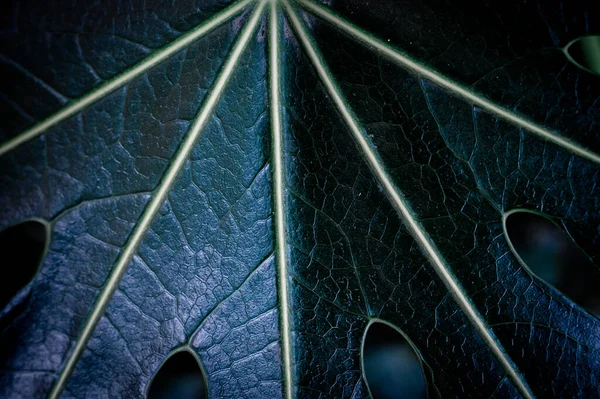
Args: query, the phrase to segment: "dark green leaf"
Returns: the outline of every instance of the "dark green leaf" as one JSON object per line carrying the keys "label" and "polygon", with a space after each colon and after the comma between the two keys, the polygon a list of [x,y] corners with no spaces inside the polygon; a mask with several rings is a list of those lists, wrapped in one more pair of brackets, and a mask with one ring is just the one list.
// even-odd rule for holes
{"label": "dark green leaf", "polygon": [[[574,56],[575,42],[600,30],[589,2],[487,0],[474,4],[453,0],[288,2],[243,1],[85,1],[68,5],[60,1],[13,1],[0,21],[1,121],[0,164],[0,230],[32,218],[49,221],[52,238],[39,272],[1,309],[0,397],[141,397],[159,380],[171,381],[169,355],[185,349],[198,355],[210,398],[369,397],[361,356],[366,328],[381,321],[397,327],[418,355],[429,397],[594,397],[600,395],[600,325],[597,318],[571,300],[574,295],[547,284],[520,263],[504,233],[503,221],[511,210],[540,212],[561,222],[569,237],[597,266],[600,256],[600,81],[587,63],[590,47]],[[19,264],[5,256],[5,271]]]}

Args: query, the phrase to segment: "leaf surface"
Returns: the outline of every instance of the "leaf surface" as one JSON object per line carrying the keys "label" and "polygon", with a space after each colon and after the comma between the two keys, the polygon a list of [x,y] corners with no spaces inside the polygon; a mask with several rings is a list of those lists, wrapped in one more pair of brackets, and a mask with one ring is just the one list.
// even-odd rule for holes
{"label": "leaf surface", "polygon": [[597,264],[599,257],[599,79],[571,64],[560,49],[575,38],[598,29],[585,3],[481,2],[471,8],[453,1],[316,3],[303,0],[296,3],[240,2],[157,3],[83,2],[70,9],[51,2],[15,2],[1,24],[0,66],[5,75],[0,100],[6,112],[0,130],[0,228],[34,217],[50,221],[52,237],[38,275],[0,312],[2,335],[0,390],[3,397],[144,397],[154,374],[171,353],[185,347],[197,354],[206,375],[209,397],[322,397],[369,398],[361,364],[362,339],[370,322],[383,321],[399,328],[414,345],[421,360],[430,397],[589,397],[598,395],[600,326],[596,317],[529,272],[516,258],[504,233],[503,218],[512,209],[530,209],[558,218],[575,243]]}

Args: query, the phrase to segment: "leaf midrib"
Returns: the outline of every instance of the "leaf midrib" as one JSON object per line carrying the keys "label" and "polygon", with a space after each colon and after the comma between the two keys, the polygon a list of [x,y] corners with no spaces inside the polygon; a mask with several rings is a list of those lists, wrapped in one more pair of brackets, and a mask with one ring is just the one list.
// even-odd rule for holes
{"label": "leaf midrib", "polygon": [[288,262],[286,236],[286,217],[284,191],[283,151],[282,147],[283,134],[280,97],[281,93],[280,68],[280,34],[279,11],[275,2],[271,1],[269,13],[269,83],[271,119],[272,149],[273,185],[273,196],[275,227],[275,242],[277,277],[277,285],[279,304],[279,326],[281,336],[282,366],[284,385],[283,389],[285,398],[289,399],[293,397],[293,387],[291,343],[290,334],[291,335],[288,286],[288,273],[287,268]]}

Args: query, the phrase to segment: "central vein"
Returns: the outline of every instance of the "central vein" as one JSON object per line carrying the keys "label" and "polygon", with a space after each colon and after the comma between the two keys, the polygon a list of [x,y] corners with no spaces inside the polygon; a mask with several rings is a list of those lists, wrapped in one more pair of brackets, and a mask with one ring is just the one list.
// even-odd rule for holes
{"label": "central vein", "polygon": [[286,241],[284,183],[282,138],[283,132],[281,120],[280,87],[280,70],[279,47],[280,43],[279,32],[280,32],[278,6],[272,0],[270,10],[269,33],[269,65],[270,87],[270,101],[272,144],[273,190],[274,199],[276,232],[276,254],[278,296],[280,307],[279,312],[282,353],[283,363],[282,367],[284,375],[284,395],[286,399],[292,399],[292,363],[289,314],[288,275],[287,266],[288,262]]}

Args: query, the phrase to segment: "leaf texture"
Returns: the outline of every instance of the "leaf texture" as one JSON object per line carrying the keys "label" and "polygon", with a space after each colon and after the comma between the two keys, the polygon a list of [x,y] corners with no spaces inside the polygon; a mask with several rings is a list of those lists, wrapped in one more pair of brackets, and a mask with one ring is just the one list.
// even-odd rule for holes
{"label": "leaf texture", "polygon": [[587,2],[482,1],[475,5],[448,0],[360,2],[174,1],[83,1],[74,6],[32,0],[12,3],[0,23],[1,106],[4,115],[0,128],[0,229],[34,217],[51,222],[50,246],[37,275],[0,313],[1,339],[0,397],[143,397],[156,371],[173,350],[189,347],[201,360],[211,398],[370,398],[361,363],[362,340],[368,323],[378,319],[398,327],[414,344],[423,365],[429,397],[595,397],[600,395],[600,325],[597,318],[530,273],[512,252],[503,229],[503,216],[513,209],[530,209],[559,218],[572,239],[597,264],[600,256],[599,147],[600,90],[598,78],[569,63],[561,50],[571,39],[600,29]]}

